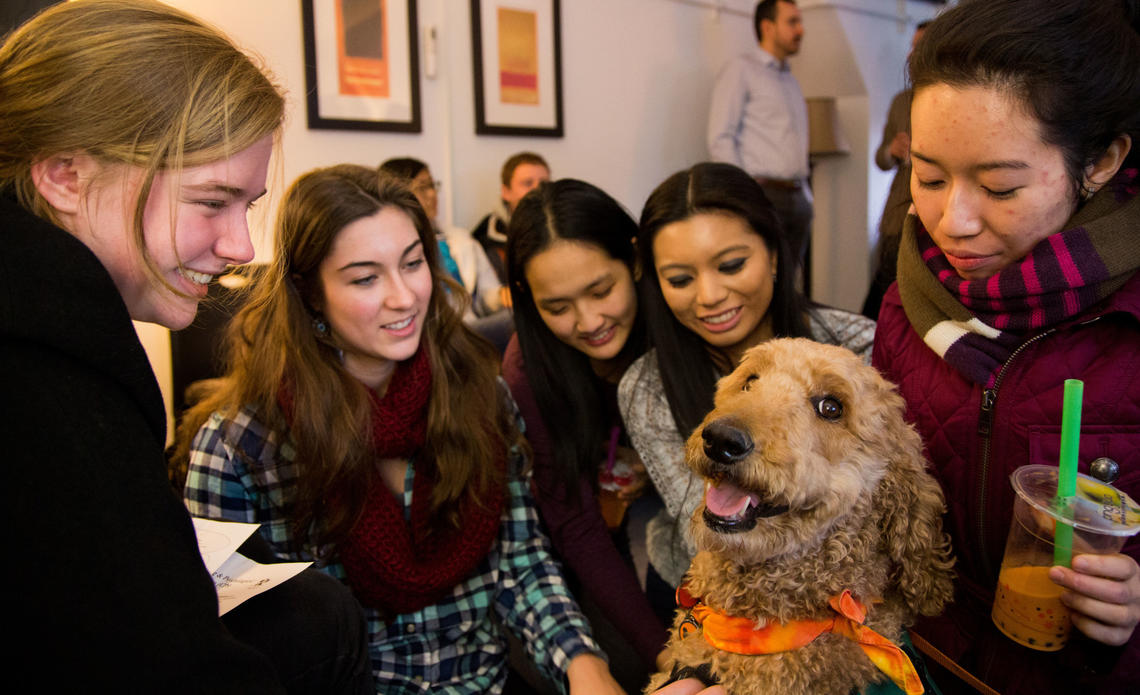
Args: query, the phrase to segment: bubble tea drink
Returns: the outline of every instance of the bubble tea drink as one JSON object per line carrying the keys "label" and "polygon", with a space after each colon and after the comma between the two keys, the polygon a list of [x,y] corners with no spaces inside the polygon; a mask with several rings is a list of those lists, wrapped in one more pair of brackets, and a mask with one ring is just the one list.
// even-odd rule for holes
{"label": "bubble tea drink", "polygon": [[603,516],[609,529],[614,530],[620,527],[630,502],[619,497],[622,488],[630,484],[634,478],[634,473],[631,467],[618,460],[609,471],[602,467],[599,472],[599,502]]}
{"label": "bubble tea drink", "polygon": [[1020,467],[1010,476],[1016,495],[1013,515],[996,591],[992,614],[993,622],[1006,636],[1024,646],[1043,651],[1058,651],[1066,644],[1071,624],[1068,610],[1059,598],[1064,590],[1049,579],[1048,570],[1054,563],[1054,543],[1068,543],[1068,533],[1057,533],[1058,524],[1072,528],[1072,553],[1114,554],[1120,551],[1127,537],[1140,531],[1140,510],[1132,499],[1111,486],[1084,475],[1078,475],[1076,495],[1062,504],[1057,501],[1058,470],[1053,466],[1033,465]]}
{"label": "bubble tea drink", "polygon": [[620,428],[615,426],[611,430],[606,461],[600,466],[598,476],[599,490],[598,499],[602,514],[607,526],[611,531],[620,528],[630,502],[620,497],[621,490],[634,481],[634,472],[632,467],[617,457]]}

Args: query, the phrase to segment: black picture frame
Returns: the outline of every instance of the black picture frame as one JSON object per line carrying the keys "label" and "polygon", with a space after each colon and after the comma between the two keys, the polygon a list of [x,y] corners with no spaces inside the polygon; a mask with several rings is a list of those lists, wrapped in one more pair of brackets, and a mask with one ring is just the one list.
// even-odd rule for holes
{"label": "black picture frame", "polygon": [[[539,64],[537,78],[540,84],[544,80],[550,80],[550,91],[545,94],[551,103],[538,105],[533,114],[521,113],[509,114],[495,113],[497,106],[488,93],[486,77],[490,74],[485,62],[484,48],[491,39],[484,22],[484,10],[500,7],[515,10],[520,3],[507,0],[471,0],[472,54],[475,112],[475,132],[479,135],[534,136],[543,137],[564,137],[562,78],[560,0],[531,0],[530,4],[540,8],[536,15],[546,15],[549,19],[549,26],[539,28],[539,36],[549,27],[550,46],[538,44]],[[524,113],[526,108],[519,109],[513,106],[505,108]]]}
{"label": "black picture frame", "polygon": [[422,131],[419,78],[417,0],[374,0],[380,7],[387,10],[382,19],[406,14],[407,22],[406,33],[392,34],[384,45],[388,50],[387,63],[392,71],[390,86],[400,85],[399,93],[388,98],[338,94],[331,97],[318,81],[320,74],[328,75],[337,54],[335,24],[321,21],[342,2],[359,3],[366,0],[301,0],[305,68],[307,125],[309,129],[355,130],[418,133]]}

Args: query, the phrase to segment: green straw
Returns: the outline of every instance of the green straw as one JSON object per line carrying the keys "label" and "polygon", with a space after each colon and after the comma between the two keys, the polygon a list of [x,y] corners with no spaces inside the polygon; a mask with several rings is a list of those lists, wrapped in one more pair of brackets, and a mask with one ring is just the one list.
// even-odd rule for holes
{"label": "green straw", "polygon": [[[1056,505],[1059,510],[1069,510],[1071,501],[1076,493],[1077,471],[1083,391],[1083,381],[1074,379],[1067,379],[1064,383],[1064,395],[1062,416],[1058,484],[1056,496]],[[1054,539],[1054,564],[1066,567],[1070,567],[1072,555],[1073,527],[1059,520],[1056,524]]]}

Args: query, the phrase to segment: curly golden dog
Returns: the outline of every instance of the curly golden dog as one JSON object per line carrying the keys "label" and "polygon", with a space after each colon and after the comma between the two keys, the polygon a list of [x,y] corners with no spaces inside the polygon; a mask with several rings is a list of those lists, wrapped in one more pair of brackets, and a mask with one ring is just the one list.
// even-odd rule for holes
{"label": "curly golden dog", "polygon": [[[718,382],[714,409],[687,441],[687,464],[706,481],[705,499],[691,521],[698,552],[689,571],[665,659],[673,671],[656,675],[646,692],[659,688],[671,675],[711,674],[733,695],[760,693],[844,695],[887,678],[891,668],[877,668],[872,657],[898,664],[901,653],[892,646],[918,614],[937,615],[952,596],[950,545],[940,523],[945,504],[937,482],[925,471],[920,437],[903,419],[903,401],[892,385],[848,350],[803,339],[777,339],[751,349],[736,370]],[[859,642],[888,646],[864,648]]]}

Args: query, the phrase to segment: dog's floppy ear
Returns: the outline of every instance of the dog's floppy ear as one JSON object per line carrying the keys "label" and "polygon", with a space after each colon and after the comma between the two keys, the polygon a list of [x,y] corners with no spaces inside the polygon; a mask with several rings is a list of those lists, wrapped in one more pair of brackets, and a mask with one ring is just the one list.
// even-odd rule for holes
{"label": "dog's floppy ear", "polygon": [[886,550],[895,565],[893,579],[907,605],[918,614],[937,615],[953,595],[951,568],[953,563],[949,536],[942,530],[942,515],[945,510],[944,496],[937,482],[926,472],[921,440],[917,433],[903,418],[902,400],[894,389],[888,386],[889,392],[884,394],[883,405],[891,411],[883,414],[883,433],[887,439],[882,450],[888,455],[887,471],[876,494],[876,504],[882,511],[882,531]]}

